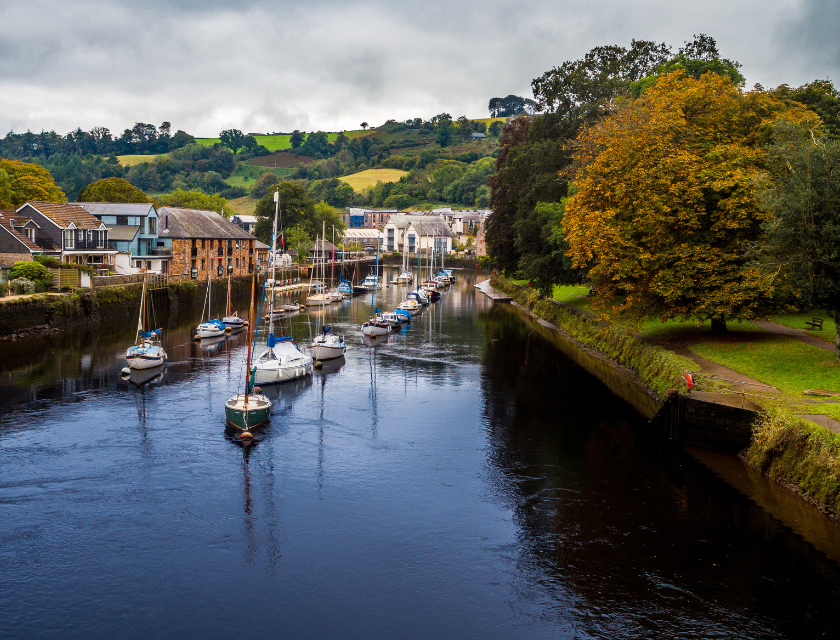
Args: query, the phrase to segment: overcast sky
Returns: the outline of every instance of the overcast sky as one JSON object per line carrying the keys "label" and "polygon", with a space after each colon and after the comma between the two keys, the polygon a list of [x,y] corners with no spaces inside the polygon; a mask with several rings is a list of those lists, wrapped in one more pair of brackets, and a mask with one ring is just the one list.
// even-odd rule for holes
{"label": "overcast sky", "polygon": [[250,132],[357,129],[362,121],[377,125],[390,118],[429,117],[444,111],[454,116],[486,117],[489,98],[514,94],[532,97],[530,80],[566,60],[580,58],[593,46],[611,44],[629,45],[632,38],[666,42],[676,49],[696,32],[713,35],[723,56],[740,61],[749,86],[799,85],[818,78],[840,83],[840,5],[837,0],[706,0],[699,2],[605,0],[456,1],[296,0],[224,2],[217,0],[0,0],[0,132],[48,129],[65,133],[77,127],[105,126],[117,133],[139,121],[158,125],[164,120],[197,136],[216,136],[221,129],[237,128]]}

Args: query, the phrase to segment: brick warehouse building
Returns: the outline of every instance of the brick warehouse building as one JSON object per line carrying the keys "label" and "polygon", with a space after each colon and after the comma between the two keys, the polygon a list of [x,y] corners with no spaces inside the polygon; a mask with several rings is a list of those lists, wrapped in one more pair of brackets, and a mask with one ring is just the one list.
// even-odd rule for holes
{"label": "brick warehouse building", "polygon": [[249,275],[257,267],[258,251],[256,238],[215,212],[162,206],[158,211],[159,228],[158,233],[161,238],[170,238],[172,242],[171,275],[188,274],[195,279],[206,279],[209,273],[212,278]]}

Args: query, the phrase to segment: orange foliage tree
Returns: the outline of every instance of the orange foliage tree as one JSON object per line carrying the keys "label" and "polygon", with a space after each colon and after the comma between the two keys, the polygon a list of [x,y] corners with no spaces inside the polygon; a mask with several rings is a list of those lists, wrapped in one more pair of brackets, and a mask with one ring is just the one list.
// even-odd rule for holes
{"label": "orange foliage tree", "polygon": [[65,202],[66,197],[62,189],[56,185],[52,176],[48,170],[40,165],[5,159],[0,158],[0,209],[14,209],[28,201]]}
{"label": "orange foliage tree", "polygon": [[[664,75],[639,98],[620,105],[612,115],[581,134],[576,154],[575,191],[566,204],[563,223],[574,266],[591,268],[590,274],[597,280],[596,303],[608,315],[621,315],[632,320],[655,317],[712,320],[713,329],[725,329],[726,318],[753,318],[773,305],[773,281],[748,264],[744,254],[748,243],[756,239],[769,215],[758,206],[756,176],[765,162],[765,145],[772,139],[774,123],[780,118],[794,122],[817,121],[817,116],[800,105],[787,103],[770,93],[759,91],[744,93],[727,78],[710,72],[695,80],[681,71]],[[624,304],[610,307],[622,295]]]}

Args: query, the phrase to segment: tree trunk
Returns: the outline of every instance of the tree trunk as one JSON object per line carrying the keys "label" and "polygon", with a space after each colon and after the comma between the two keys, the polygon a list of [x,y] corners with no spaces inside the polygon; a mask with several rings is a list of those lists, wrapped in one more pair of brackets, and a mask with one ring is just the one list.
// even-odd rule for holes
{"label": "tree trunk", "polygon": [[840,308],[835,308],[833,311],[834,320],[836,329],[835,330],[835,343],[836,349],[838,356],[838,360],[840,360]]}
{"label": "tree trunk", "polygon": [[711,333],[716,334],[723,334],[728,332],[726,324],[725,316],[721,316],[719,317],[711,319]]}

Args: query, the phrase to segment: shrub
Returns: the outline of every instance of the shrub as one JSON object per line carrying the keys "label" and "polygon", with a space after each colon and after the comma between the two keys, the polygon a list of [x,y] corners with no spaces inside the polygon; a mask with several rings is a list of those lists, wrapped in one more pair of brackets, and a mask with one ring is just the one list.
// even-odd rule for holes
{"label": "shrub", "polygon": [[52,275],[49,269],[39,262],[33,261],[20,261],[14,263],[10,276],[11,280],[23,278],[33,281],[40,281],[48,283],[52,282]]}
{"label": "shrub", "polygon": [[24,277],[21,277],[10,280],[9,285],[15,293],[19,295],[35,293],[36,287],[36,283],[33,281]]}
{"label": "shrub", "polygon": [[58,259],[53,256],[48,255],[44,254],[38,254],[33,257],[33,260],[47,267],[52,267],[58,263]]}

